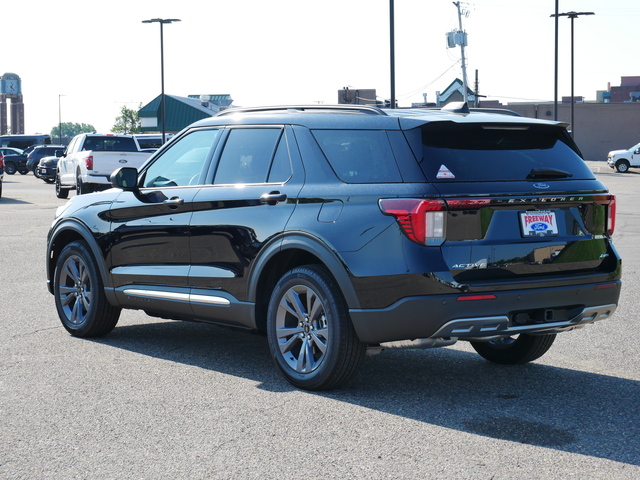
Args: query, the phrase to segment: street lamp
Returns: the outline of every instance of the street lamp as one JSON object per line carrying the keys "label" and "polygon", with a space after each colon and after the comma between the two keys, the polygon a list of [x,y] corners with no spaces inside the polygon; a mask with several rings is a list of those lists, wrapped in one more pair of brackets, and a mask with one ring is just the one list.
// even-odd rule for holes
{"label": "street lamp", "polygon": [[180,19],[166,19],[154,18],[156,19],[144,20],[143,19],[142,23],[160,23],[160,38],[161,60],[161,107],[160,105],[161,113],[160,111],[162,130],[162,144],[166,143],[165,142],[165,105],[164,82],[164,74],[163,31],[163,25],[181,21]]}
{"label": "street lamp", "polygon": [[63,94],[59,94],[59,142],[58,142],[61,146],[62,142],[62,131],[61,112],[61,96],[67,96]]}
{"label": "street lamp", "polygon": [[575,130],[574,117],[574,106],[575,102],[574,91],[574,19],[582,15],[594,15],[594,12],[580,12],[570,11],[572,12],[561,13],[550,15],[553,17],[564,16],[568,17],[571,21],[571,136],[574,137]]}

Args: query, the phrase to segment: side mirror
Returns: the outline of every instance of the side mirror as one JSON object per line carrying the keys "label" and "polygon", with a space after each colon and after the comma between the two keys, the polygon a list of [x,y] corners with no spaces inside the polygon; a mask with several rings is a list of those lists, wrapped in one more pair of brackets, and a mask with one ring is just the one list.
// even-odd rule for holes
{"label": "side mirror", "polygon": [[138,172],[136,168],[128,167],[121,167],[115,171],[111,174],[110,179],[112,186],[116,188],[120,188],[126,191],[132,191],[137,190],[137,182]]}

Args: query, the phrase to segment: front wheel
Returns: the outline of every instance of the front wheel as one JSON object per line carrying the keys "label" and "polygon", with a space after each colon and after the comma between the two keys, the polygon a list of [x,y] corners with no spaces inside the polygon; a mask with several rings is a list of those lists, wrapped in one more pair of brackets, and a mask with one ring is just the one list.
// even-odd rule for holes
{"label": "front wheel", "polygon": [[94,337],[104,335],[112,331],[118,321],[121,309],[111,305],[106,298],[103,285],[96,262],[86,243],[79,241],[73,241],[62,250],[56,264],[54,279],[54,290],[55,302],[59,317],[65,329],[71,334],[78,337]]}
{"label": "front wheel", "polygon": [[540,335],[536,335],[520,334],[520,335],[487,342],[470,342],[473,348],[485,359],[495,363],[504,364],[520,364],[530,362],[539,358],[547,352],[552,345],[556,337],[556,334]]}
{"label": "front wheel", "polygon": [[363,359],[366,351],[366,346],[360,342],[353,328],[344,299],[335,281],[326,268],[316,265],[308,265],[290,270],[280,280],[273,291],[268,309],[267,328],[269,347],[276,364],[287,380],[296,387],[311,390],[325,390],[338,387],[346,382],[355,374]]}
{"label": "front wheel", "polygon": [[623,173],[629,172],[630,164],[627,160],[619,160],[616,164],[616,168],[618,172]]}

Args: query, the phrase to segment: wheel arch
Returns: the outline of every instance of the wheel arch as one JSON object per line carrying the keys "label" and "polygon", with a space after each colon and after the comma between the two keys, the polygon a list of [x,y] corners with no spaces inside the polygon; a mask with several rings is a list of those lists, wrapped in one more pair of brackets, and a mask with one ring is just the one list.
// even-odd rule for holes
{"label": "wheel arch", "polygon": [[98,266],[103,285],[107,286],[111,283],[108,279],[107,272],[103,261],[101,261],[103,257],[102,253],[90,230],[84,225],[78,222],[67,220],[58,225],[49,237],[47,248],[47,258],[46,262],[47,280],[47,286],[50,293],[53,293],[53,280],[57,261],[63,249],[70,243],[74,241],[84,241],[88,246],[95,259]]}
{"label": "wheel arch", "polygon": [[325,266],[337,284],[346,302],[348,308],[360,308],[360,303],[346,266],[336,252],[332,250],[323,242],[317,238],[300,233],[280,238],[264,248],[260,257],[254,263],[249,275],[247,294],[247,299],[255,304],[255,320],[256,328],[261,331],[266,331],[267,315],[267,310],[272,291],[279,279],[288,271],[298,266],[310,264],[316,264]]}

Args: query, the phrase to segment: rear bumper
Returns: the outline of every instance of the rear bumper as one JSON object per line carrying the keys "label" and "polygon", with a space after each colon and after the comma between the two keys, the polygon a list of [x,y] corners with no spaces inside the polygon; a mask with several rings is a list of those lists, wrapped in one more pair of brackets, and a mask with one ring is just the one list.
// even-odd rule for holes
{"label": "rear bumper", "polygon": [[110,175],[98,174],[83,174],[82,177],[82,181],[85,183],[109,185],[111,184],[110,179]]}
{"label": "rear bumper", "polygon": [[351,309],[350,314],[355,329],[362,343],[374,344],[402,340],[434,338],[485,339],[522,333],[557,333],[609,318],[616,308],[620,293],[621,281],[567,287],[523,290],[495,293],[495,298],[479,300],[461,301],[462,295],[430,296],[405,298],[384,309]]}

